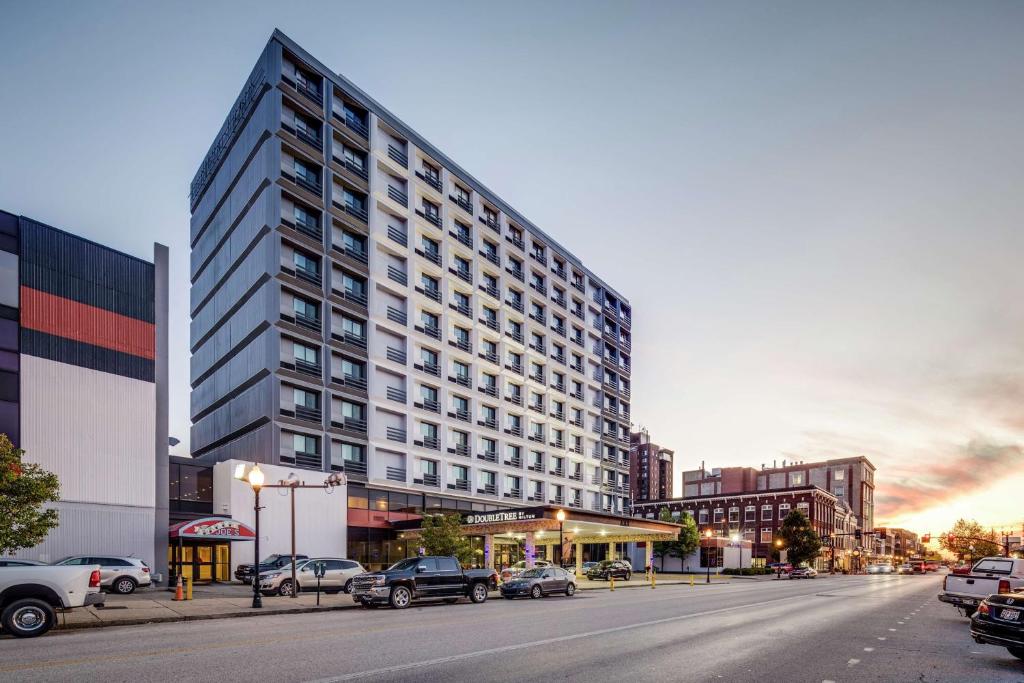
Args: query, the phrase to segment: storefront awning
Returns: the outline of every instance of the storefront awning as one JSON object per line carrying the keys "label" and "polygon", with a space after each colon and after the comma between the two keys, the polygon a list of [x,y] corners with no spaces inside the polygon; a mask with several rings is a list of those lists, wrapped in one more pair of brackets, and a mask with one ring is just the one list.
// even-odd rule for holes
{"label": "storefront awning", "polygon": [[[530,508],[516,508],[498,511],[466,513],[462,515],[462,532],[468,535],[488,535],[514,537],[519,534],[534,533],[536,539],[546,533],[558,534],[559,528],[557,513],[561,510],[565,512],[566,518],[562,526],[565,542],[592,543],[663,541],[678,539],[680,525],[668,522],[553,506],[539,506]],[[420,522],[395,524],[396,528],[405,529],[414,537],[417,533]]]}
{"label": "storefront awning", "polygon": [[208,517],[200,519],[177,523],[169,527],[169,539],[189,539],[227,541],[251,541],[255,539],[255,533],[252,528],[236,520],[223,517]]}

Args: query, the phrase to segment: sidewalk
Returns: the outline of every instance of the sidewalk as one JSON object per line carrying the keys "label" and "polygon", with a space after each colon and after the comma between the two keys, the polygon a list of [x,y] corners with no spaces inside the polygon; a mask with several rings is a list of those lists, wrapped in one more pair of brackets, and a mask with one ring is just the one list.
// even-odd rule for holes
{"label": "sidewalk", "polygon": [[[256,616],[271,614],[291,614],[359,608],[349,595],[343,593],[334,595],[321,594],[318,608],[315,593],[301,593],[298,598],[275,597],[263,597],[263,609],[252,609],[252,589],[240,584],[217,584],[195,587],[193,601],[173,601],[174,592],[161,588],[138,591],[130,596],[107,595],[104,608],[91,607],[72,610],[60,616],[57,630],[69,630],[86,628]],[[689,585],[700,586],[705,584],[705,575],[657,575],[656,586]],[[615,589],[634,588],[650,588],[649,580],[640,573],[627,582],[619,580],[615,581]],[[610,590],[610,582],[579,579],[577,585],[579,591]],[[712,575],[712,583],[721,584],[734,577]]]}

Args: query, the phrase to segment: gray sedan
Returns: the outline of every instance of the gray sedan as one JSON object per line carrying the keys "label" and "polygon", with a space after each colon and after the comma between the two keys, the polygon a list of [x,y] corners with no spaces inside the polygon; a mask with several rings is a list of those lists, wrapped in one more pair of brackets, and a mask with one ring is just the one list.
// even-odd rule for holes
{"label": "gray sedan", "polygon": [[516,577],[501,584],[500,591],[504,598],[524,597],[539,598],[547,595],[558,594],[572,596],[576,590],[576,577],[560,567],[550,567],[534,568],[524,571]]}

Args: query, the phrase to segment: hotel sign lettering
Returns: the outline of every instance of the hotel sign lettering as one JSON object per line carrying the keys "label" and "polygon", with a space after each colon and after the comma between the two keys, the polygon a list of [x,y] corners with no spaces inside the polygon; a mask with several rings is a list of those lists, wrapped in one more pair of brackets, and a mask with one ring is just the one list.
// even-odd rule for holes
{"label": "hotel sign lettering", "polygon": [[529,521],[542,518],[540,513],[530,510],[509,510],[466,515],[464,524],[487,524],[508,522]]}

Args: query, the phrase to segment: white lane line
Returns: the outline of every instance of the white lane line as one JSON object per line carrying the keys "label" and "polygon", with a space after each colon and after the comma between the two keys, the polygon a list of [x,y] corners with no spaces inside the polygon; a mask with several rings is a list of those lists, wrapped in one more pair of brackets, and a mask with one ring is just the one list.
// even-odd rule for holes
{"label": "white lane line", "polygon": [[897,621],[898,625],[904,625],[904,622],[902,621]]}
{"label": "white lane line", "polygon": [[377,676],[420,668],[461,661],[480,657],[509,652],[615,633],[651,626],[720,614],[792,600],[807,595],[792,595],[786,597],[742,605],[681,615],[592,631],[481,650],[455,655],[359,672],[333,677],[318,679],[308,683],[333,683]]}
{"label": "white lane line", "polygon": [[862,649],[866,652],[873,652],[875,648],[871,647],[866,647]]}
{"label": "white lane line", "polygon": [[880,641],[886,641],[887,639],[887,638],[883,636],[884,637],[878,637],[877,639]]}
{"label": "white lane line", "polygon": [[888,631],[892,632],[896,632],[898,630],[894,628],[889,628]]}
{"label": "white lane line", "polygon": [[861,660],[852,658],[848,660],[848,667],[851,667],[859,663],[860,663]]}

